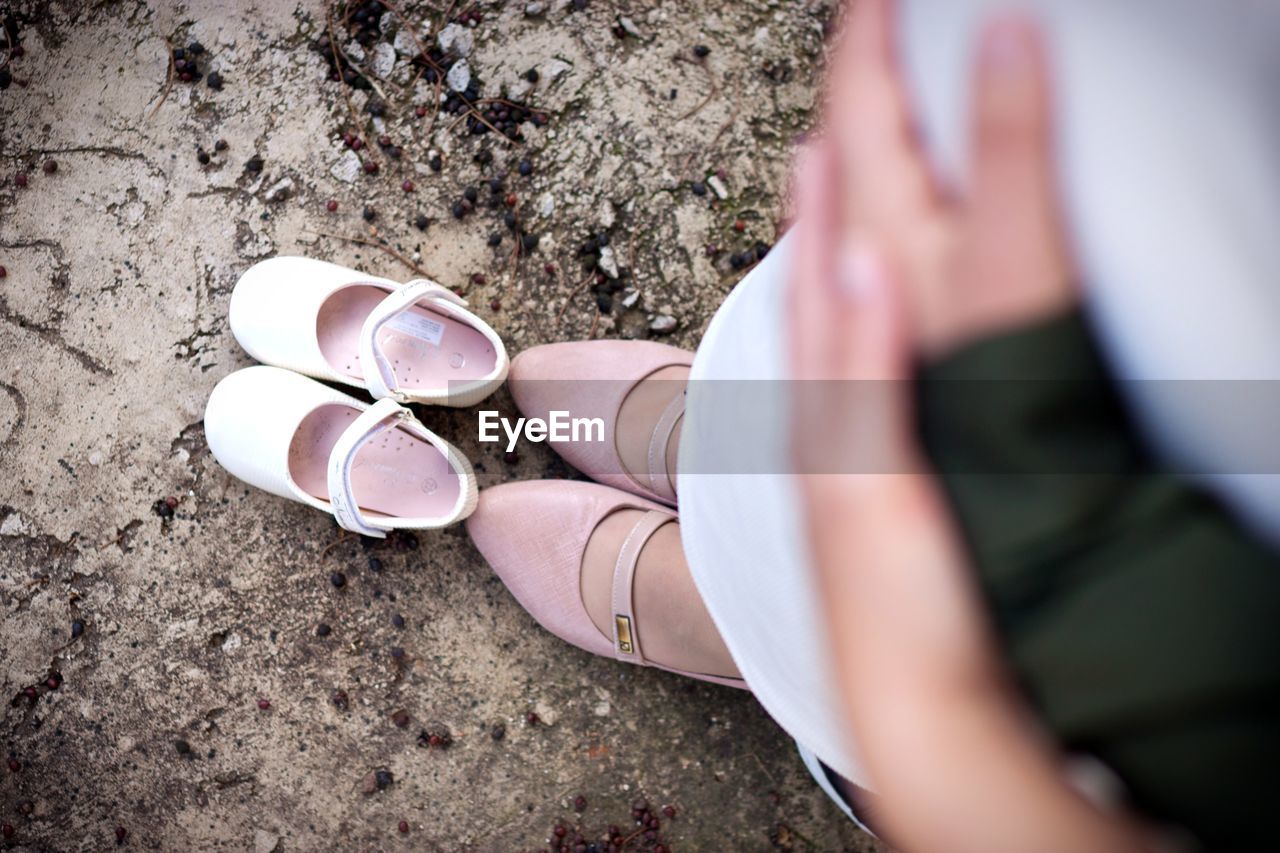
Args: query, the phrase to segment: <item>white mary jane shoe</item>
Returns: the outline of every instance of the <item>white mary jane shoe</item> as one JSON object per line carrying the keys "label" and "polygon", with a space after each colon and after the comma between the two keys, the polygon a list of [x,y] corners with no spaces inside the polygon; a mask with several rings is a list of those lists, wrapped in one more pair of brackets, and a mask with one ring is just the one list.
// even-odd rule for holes
{"label": "white mary jane shoe", "polygon": [[440,528],[468,517],[478,504],[478,489],[471,465],[457,449],[425,428],[410,411],[389,398],[370,405],[305,377],[277,367],[253,366],[224,377],[212,391],[205,413],[206,438],[214,457],[227,471],[251,485],[333,514],[341,527],[367,536],[385,537],[389,530]]}
{"label": "white mary jane shoe", "polygon": [[229,312],[231,329],[242,347],[258,361],[314,377],[364,388],[375,398],[392,398],[398,401],[461,407],[474,405],[497,389],[507,375],[509,360],[501,339],[490,326],[466,308],[466,302],[450,290],[425,278],[402,284],[319,260],[300,257],[276,257],[255,264],[241,276],[232,293]]}

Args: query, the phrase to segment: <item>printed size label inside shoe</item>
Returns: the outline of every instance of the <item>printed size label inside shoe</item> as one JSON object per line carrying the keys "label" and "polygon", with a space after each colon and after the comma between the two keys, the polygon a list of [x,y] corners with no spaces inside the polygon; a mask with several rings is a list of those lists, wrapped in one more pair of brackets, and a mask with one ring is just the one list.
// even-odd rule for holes
{"label": "printed size label inside shoe", "polygon": [[440,344],[444,330],[444,324],[419,314],[406,312],[392,318],[386,325],[390,328],[436,346]]}

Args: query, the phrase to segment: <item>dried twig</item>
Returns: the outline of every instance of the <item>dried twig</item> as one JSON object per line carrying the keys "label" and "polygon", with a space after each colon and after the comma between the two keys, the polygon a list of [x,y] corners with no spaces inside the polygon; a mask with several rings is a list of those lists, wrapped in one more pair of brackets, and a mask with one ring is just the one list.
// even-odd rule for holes
{"label": "dried twig", "polygon": [[153,117],[165,101],[171,91],[176,72],[175,64],[172,45],[167,37],[165,41],[168,60],[168,67],[166,81],[158,100],[148,113],[146,117],[148,121]]}
{"label": "dried twig", "polygon": [[338,82],[354,126],[354,130],[365,144],[364,148],[372,150],[372,146],[368,145],[361,132],[362,122],[351,100],[349,91],[342,74],[343,60],[350,64],[345,54],[338,45],[333,23],[332,8],[333,0],[326,0],[325,8],[327,32],[335,68],[339,77]]}
{"label": "dried twig", "polygon": [[434,275],[411,260],[398,250],[384,242],[361,237],[344,235],[329,232],[314,230],[309,230],[306,232],[322,237],[326,237],[376,248],[395,258],[421,277],[438,280]]}
{"label": "dried twig", "polygon": [[713,73],[706,62],[698,62],[697,64],[701,66],[707,75],[711,87],[711,92],[698,104],[686,113],[678,118],[677,121],[683,121],[688,119],[695,115],[716,97],[720,94],[720,90]]}

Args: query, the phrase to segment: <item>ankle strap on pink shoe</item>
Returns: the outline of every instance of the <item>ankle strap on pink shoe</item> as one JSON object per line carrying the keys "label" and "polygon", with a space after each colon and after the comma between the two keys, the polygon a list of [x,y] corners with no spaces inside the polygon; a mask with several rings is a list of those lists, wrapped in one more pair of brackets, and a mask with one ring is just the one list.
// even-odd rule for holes
{"label": "ankle strap on pink shoe", "polygon": [[638,663],[645,662],[634,612],[633,591],[634,578],[639,557],[645,545],[657,530],[666,524],[677,521],[676,516],[665,511],[651,510],[644,515],[628,535],[621,548],[615,567],[612,590],[613,634],[615,656],[619,659]]}
{"label": "ankle strap on pink shoe", "polygon": [[668,403],[655,425],[650,441],[647,455],[649,488],[663,499],[674,503],[676,499],[675,485],[668,471],[666,461],[667,449],[675,429],[685,412],[686,391],[682,391]]}

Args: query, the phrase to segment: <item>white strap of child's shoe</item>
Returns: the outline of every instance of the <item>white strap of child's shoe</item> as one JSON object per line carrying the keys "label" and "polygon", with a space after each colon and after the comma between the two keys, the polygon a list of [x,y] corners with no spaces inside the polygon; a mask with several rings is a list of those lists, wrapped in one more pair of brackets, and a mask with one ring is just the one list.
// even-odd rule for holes
{"label": "white strap of child's shoe", "polygon": [[397,380],[392,366],[377,344],[377,335],[384,325],[424,299],[440,302],[448,302],[465,307],[467,302],[451,290],[429,279],[415,279],[393,291],[376,306],[366,319],[361,330],[359,342],[359,357],[368,391],[376,398],[394,398],[402,402],[407,402],[406,397],[397,390]]}
{"label": "white strap of child's shoe", "polygon": [[331,450],[328,466],[328,486],[331,509],[338,523],[342,528],[367,536],[384,538],[390,527],[367,519],[361,511],[353,493],[351,475],[354,462],[358,452],[365,443],[388,429],[394,428],[405,419],[412,419],[412,414],[392,399],[381,399],[360,415],[345,429]]}

